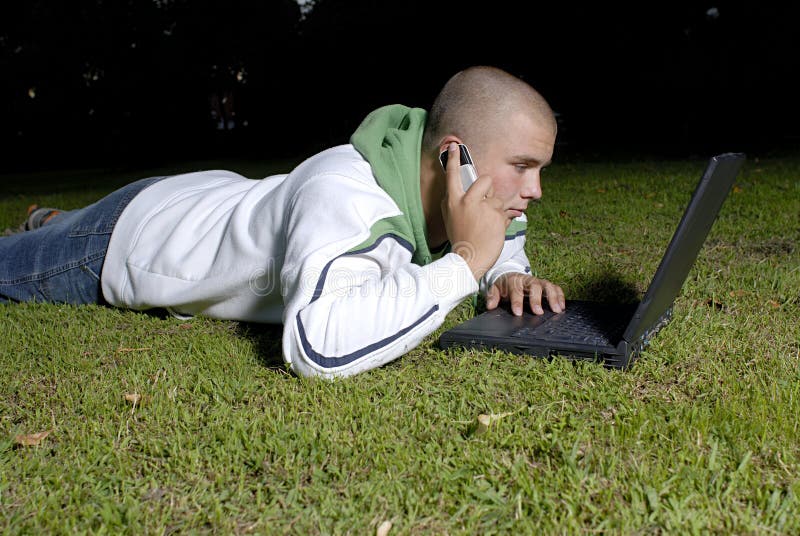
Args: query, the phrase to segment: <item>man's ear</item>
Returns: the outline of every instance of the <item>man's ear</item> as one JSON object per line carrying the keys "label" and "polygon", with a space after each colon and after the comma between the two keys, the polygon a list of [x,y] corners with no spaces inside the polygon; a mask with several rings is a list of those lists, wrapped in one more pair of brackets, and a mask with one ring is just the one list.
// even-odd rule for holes
{"label": "man's ear", "polygon": [[463,141],[458,137],[454,135],[446,135],[440,143],[439,151],[440,153],[448,150],[450,143],[454,142],[458,144],[463,144]]}

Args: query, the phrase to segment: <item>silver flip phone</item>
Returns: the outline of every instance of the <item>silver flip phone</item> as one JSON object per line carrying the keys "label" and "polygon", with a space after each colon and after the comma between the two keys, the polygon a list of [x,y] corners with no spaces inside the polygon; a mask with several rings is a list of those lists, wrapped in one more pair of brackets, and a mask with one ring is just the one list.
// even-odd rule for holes
{"label": "silver flip phone", "polygon": [[[471,185],[477,180],[478,176],[470,154],[465,144],[459,144],[460,160],[460,165],[459,169],[463,190],[466,192]],[[440,154],[440,161],[445,171],[448,158],[448,151],[446,150]]]}

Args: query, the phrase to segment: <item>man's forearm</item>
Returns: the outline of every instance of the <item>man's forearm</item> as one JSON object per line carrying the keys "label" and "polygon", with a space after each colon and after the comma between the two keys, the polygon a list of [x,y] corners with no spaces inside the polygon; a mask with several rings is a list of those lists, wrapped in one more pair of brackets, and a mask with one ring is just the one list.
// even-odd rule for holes
{"label": "man's forearm", "polygon": [[[332,377],[352,375],[390,362],[417,346],[425,337],[440,326],[449,312],[467,296],[477,291],[478,287],[467,263],[457,255],[449,254],[441,259],[424,267],[408,264],[380,277],[373,277],[352,285],[346,284],[347,276],[345,272],[332,267],[327,276],[336,280],[323,290],[316,299],[298,309],[285,319],[284,354],[294,370],[300,375]],[[354,273],[352,280],[356,282],[358,278]]]}

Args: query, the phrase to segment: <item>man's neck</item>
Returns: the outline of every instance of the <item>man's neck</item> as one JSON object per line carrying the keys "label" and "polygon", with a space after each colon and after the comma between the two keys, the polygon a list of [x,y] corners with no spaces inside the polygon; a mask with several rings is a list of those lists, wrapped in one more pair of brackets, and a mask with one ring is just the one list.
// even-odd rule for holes
{"label": "man's neck", "polygon": [[420,163],[420,190],[422,207],[427,229],[427,240],[429,248],[435,248],[443,244],[448,239],[441,210],[441,204],[445,193],[444,188],[444,180],[438,160],[427,153],[422,152]]}

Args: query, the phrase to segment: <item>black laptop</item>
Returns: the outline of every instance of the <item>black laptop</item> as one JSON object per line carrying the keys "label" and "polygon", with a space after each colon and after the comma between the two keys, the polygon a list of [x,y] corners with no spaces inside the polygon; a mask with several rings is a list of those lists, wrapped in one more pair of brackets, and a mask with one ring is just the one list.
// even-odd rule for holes
{"label": "black laptop", "polygon": [[443,333],[439,341],[440,347],[494,348],[540,357],[561,356],[576,359],[600,360],[608,367],[627,368],[651,339],[671,318],[673,304],[722,206],[745,159],[745,155],[740,153],[726,153],[711,158],[690,201],[643,299],[637,303],[619,304],[585,301],[568,301],[565,312],[554,314],[545,307],[545,315],[536,316],[526,308],[520,317],[514,316],[508,307],[501,307],[481,314]]}

